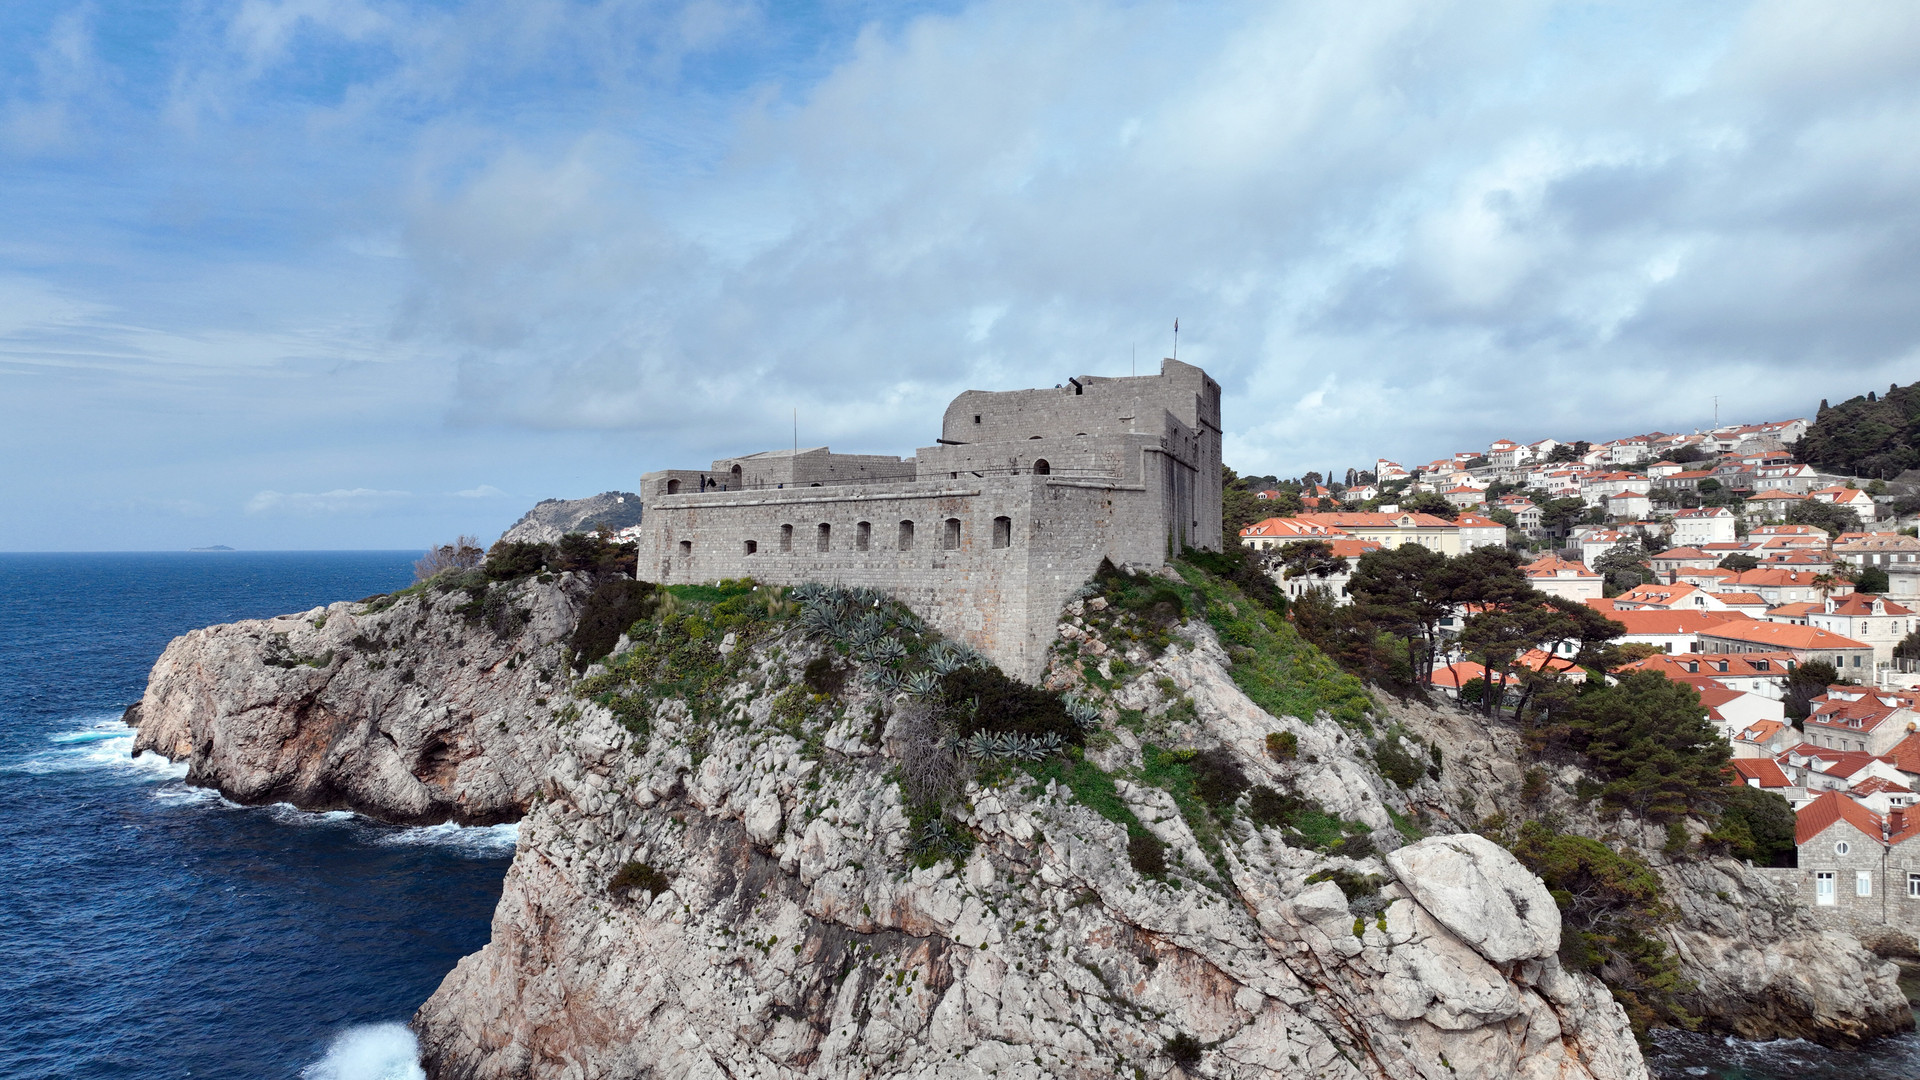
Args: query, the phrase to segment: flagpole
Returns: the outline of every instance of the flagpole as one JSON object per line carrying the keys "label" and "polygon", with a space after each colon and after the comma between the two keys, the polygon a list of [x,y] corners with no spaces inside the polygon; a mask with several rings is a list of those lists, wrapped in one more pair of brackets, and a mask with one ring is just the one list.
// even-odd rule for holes
{"label": "flagpole", "polygon": [[1173,359],[1177,360],[1177,348],[1179,323],[1176,317],[1173,327]]}

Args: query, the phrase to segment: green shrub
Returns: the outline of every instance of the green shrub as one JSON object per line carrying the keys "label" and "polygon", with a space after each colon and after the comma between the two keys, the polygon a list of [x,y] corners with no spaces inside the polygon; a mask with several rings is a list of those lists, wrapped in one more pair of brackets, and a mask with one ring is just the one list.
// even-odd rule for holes
{"label": "green shrub", "polygon": [[1655,932],[1677,914],[1664,900],[1660,879],[1641,861],[1597,841],[1576,835],[1557,833],[1538,821],[1523,823],[1512,853],[1545,882],[1561,911],[1563,928],[1560,958],[1569,969],[1596,973],[1622,1004],[1635,1031],[1643,1039],[1649,1027],[1664,1024],[1691,1029],[1699,1022],[1680,1005],[1680,998],[1694,988],[1681,976],[1679,966]]}
{"label": "green shrub", "polygon": [[1291,732],[1275,732],[1267,735],[1265,742],[1266,752],[1272,760],[1283,763],[1294,760],[1298,754],[1298,736]]}
{"label": "green shrub", "polygon": [[1795,840],[1796,817],[1789,802],[1778,794],[1746,786],[1728,790],[1719,827],[1703,839],[1704,843],[1760,866],[1784,866],[1792,864],[1792,857],[1797,851]]}
{"label": "green shrub", "polygon": [[1196,754],[1191,763],[1194,791],[1197,796],[1210,807],[1217,811],[1229,809],[1251,783],[1229,750],[1222,748],[1213,748]]}
{"label": "green shrub", "polygon": [[1306,884],[1313,884],[1325,881],[1332,881],[1338,886],[1349,903],[1378,895],[1382,880],[1376,875],[1363,875],[1344,868],[1331,868],[1315,872],[1306,878]]}
{"label": "green shrub", "polygon": [[1164,1049],[1168,1058],[1181,1068],[1190,1070],[1199,1064],[1204,1048],[1196,1037],[1181,1031],[1165,1042]]}
{"label": "green shrub", "polygon": [[1084,738],[1081,730],[1068,715],[1060,695],[1012,679],[995,667],[969,666],[941,676],[941,700],[963,738],[980,731],[1039,737],[1053,732],[1068,744],[1079,744]]}
{"label": "green shrub", "polygon": [[498,581],[508,581],[534,575],[544,570],[553,556],[553,549],[548,545],[526,541],[502,541],[498,542],[488,551],[483,569],[487,578]]}
{"label": "green shrub", "polygon": [[816,657],[806,665],[803,674],[803,682],[813,693],[824,696],[837,696],[844,687],[849,672],[848,668],[835,664],[829,657]]}
{"label": "green shrub", "polygon": [[618,870],[607,886],[609,894],[618,897],[637,891],[652,894],[656,896],[666,891],[670,885],[670,881],[664,874],[643,862],[629,861]]}
{"label": "green shrub", "polygon": [[1254,824],[1264,827],[1284,827],[1292,825],[1297,815],[1308,806],[1306,801],[1294,795],[1280,792],[1269,786],[1261,785],[1253,788],[1248,800],[1247,816]]}
{"label": "green shrub", "polygon": [[1398,733],[1390,732],[1380,739],[1374,750],[1374,761],[1381,775],[1402,788],[1409,788],[1426,776],[1426,764],[1407,751]]}
{"label": "green shrub", "polygon": [[607,656],[621,637],[637,622],[648,617],[656,610],[659,601],[657,587],[649,583],[616,577],[601,580],[589,595],[570,640],[575,671],[583,671],[590,664]]}
{"label": "green shrub", "polygon": [[923,803],[910,808],[908,858],[914,866],[923,869],[929,868],[948,858],[955,867],[964,866],[973,851],[975,840],[972,833],[950,818],[937,804]]}
{"label": "green shrub", "polygon": [[1140,825],[1129,828],[1128,852],[1129,860],[1135,871],[1147,877],[1164,878],[1167,871],[1164,842]]}
{"label": "green shrub", "polygon": [[1546,772],[1540,767],[1531,767],[1524,773],[1519,796],[1523,802],[1530,805],[1536,803],[1548,793],[1548,778]]}

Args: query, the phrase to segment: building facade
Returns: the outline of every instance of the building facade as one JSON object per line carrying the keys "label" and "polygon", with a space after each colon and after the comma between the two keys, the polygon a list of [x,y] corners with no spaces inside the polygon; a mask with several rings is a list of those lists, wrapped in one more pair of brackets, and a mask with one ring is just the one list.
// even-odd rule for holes
{"label": "building facade", "polygon": [[1218,551],[1222,545],[1220,386],[1198,368],[1168,359],[1158,375],[1120,378],[1078,377],[1057,388],[1006,392],[966,391],[949,404],[937,443],[909,459],[832,453],[825,448],[753,454],[714,461],[710,469],[649,471],[640,482],[646,510],[638,562],[640,579],[663,583],[694,583],[745,577],[778,586],[814,582],[881,589],[913,607],[944,633],[974,644],[1012,674],[1032,678],[1040,672],[1063,605],[1105,559],[1140,567],[1159,567],[1184,547]]}

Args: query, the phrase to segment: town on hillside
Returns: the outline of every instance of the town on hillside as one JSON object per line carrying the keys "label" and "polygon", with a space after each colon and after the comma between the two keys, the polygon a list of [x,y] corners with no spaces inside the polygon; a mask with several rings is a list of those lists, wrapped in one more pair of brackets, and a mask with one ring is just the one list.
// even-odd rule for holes
{"label": "town on hillside", "polygon": [[1907,392],[1897,387],[1815,417],[1728,426],[1685,434],[1656,432],[1603,442],[1504,439],[1411,467],[1383,458],[1338,480],[1312,473],[1291,482],[1268,476],[1237,480],[1248,521],[1238,532],[1291,602],[1327,608],[1350,604],[1367,555],[1413,545],[1447,557],[1489,548],[1512,551],[1534,589],[1611,621],[1612,666],[1596,669],[1578,637],[1518,652],[1497,663],[1461,633],[1481,605],[1458,603],[1437,619],[1433,645],[1417,659],[1415,680],[1462,703],[1513,702],[1543,681],[1573,684],[1650,672],[1690,686],[1733,752],[1731,784],[1779,793],[1795,810],[1795,834],[1772,868],[1827,924],[1869,937],[1876,928],[1920,929],[1920,598],[1920,470],[1896,456],[1855,455],[1846,469],[1801,445],[1811,431],[1823,449],[1850,441],[1832,427]]}

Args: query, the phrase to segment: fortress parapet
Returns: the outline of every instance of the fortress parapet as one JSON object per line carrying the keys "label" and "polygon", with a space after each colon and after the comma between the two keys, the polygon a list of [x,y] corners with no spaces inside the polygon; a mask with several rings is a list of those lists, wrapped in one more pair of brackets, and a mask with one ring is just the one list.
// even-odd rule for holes
{"label": "fortress parapet", "polygon": [[943,632],[974,644],[1012,674],[1038,677],[1063,604],[1105,558],[1138,566],[1158,566],[1184,546],[1218,551],[1222,543],[1220,387],[1198,367],[1167,359],[1158,375],[1118,378],[1078,376],[1057,389],[962,393],[946,410],[938,443],[909,458],[831,453],[826,447],[764,452],[714,461],[709,470],[665,470],[644,474],[640,490],[645,507],[638,576],[661,583],[691,583],[746,577],[784,586],[809,581],[883,589],[918,610]]}

